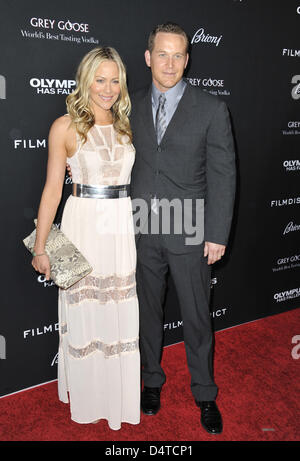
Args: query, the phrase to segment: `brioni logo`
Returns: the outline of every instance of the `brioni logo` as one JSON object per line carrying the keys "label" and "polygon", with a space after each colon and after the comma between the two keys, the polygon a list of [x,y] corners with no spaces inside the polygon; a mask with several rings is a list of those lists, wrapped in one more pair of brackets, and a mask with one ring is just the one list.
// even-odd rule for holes
{"label": "brioni logo", "polygon": [[194,35],[191,41],[191,44],[202,42],[205,43],[210,43],[216,45],[214,46],[218,46],[222,38],[222,35],[218,36],[212,36],[207,33],[205,33],[205,31],[203,27],[202,27],[198,29]]}

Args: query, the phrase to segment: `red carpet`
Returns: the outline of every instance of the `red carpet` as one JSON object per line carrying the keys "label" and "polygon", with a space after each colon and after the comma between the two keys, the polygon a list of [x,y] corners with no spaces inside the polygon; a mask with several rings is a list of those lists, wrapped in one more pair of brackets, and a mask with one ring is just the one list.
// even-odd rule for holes
{"label": "red carpet", "polygon": [[123,424],[121,431],[110,431],[105,420],[95,425],[80,425],[70,421],[68,405],[59,402],[57,396],[57,382],[52,383],[0,399],[0,440],[11,441],[141,441],[299,441],[299,377],[300,359],[292,358],[292,338],[300,333],[300,309],[298,309],[216,333],[215,356],[215,376],[219,391],[217,402],[223,415],[224,429],[220,436],[211,436],[204,431],[200,425],[200,413],[193,400],[189,386],[189,376],[186,364],[185,351],[182,343],[164,349],[163,364],[167,377],[167,382],[162,391],[162,408],[156,416],[151,417],[142,415],[140,425],[134,426]]}

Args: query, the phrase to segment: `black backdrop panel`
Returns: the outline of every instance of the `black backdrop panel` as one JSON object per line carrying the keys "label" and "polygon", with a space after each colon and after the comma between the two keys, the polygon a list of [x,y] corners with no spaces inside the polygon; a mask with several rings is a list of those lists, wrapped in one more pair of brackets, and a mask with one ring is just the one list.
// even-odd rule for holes
{"label": "black backdrop panel", "polygon": [[[300,1],[194,0],[179,3],[172,0],[154,0],[147,2],[136,0],[101,0],[53,2],[0,0],[1,22],[0,32],[1,198],[2,285],[0,319],[1,369],[0,396],[55,379],[57,375],[58,326],[57,321],[57,288],[33,271],[28,253],[21,240],[32,231],[45,178],[47,158],[47,137],[51,123],[65,112],[65,97],[74,87],[75,71],[83,55],[97,45],[112,45],[119,51],[127,66],[129,90],[133,91],[150,82],[151,76],[144,59],[148,33],[156,24],[168,21],[179,22],[191,38],[191,57],[186,76],[191,83],[222,98],[228,105],[232,119],[237,152],[238,184],[234,220],[228,250],[223,260],[215,265],[212,277],[211,317],[214,329],[219,330],[298,307],[300,302],[299,272],[300,262],[299,236],[300,232],[299,154],[300,124],[299,110],[300,100],[299,39]],[[165,346],[182,341],[182,322],[174,285],[170,279],[165,309]],[[71,190],[70,180],[66,177],[63,199],[55,220],[59,226],[64,203]]]}

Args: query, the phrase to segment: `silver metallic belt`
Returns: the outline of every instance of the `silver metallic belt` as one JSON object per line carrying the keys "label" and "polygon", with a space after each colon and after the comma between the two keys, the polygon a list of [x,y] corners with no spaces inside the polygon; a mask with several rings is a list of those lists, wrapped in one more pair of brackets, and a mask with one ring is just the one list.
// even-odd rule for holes
{"label": "silver metallic belt", "polygon": [[73,188],[72,195],[76,197],[85,198],[99,198],[101,199],[118,198],[130,197],[130,184],[124,185],[117,185],[97,186],[73,183]]}

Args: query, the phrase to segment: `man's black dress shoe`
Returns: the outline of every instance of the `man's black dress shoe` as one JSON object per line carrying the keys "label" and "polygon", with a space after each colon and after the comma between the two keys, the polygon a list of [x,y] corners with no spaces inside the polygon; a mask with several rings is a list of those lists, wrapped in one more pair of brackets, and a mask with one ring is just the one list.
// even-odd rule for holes
{"label": "man's black dress shoe", "polygon": [[141,407],[144,414],[149,415],[154,415],[159,411],[160,407],[160,395],[161,389],[160,387],[156,388],[148,387],[144,386],[141,397]]}
{"label": "man's black dress shoe", "polygon": [[222,425],[222,418],[218,408],[215,401],[196,401],[197,406],[201,408],[201,423],[204,428],[208,433],[213,434],[220,434],[223,428]]}

